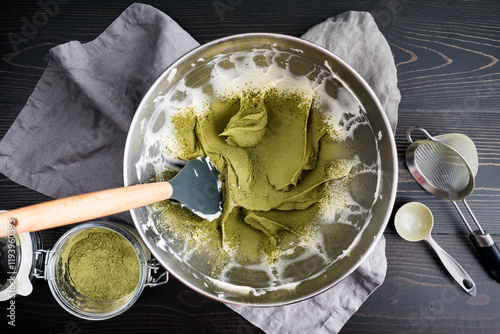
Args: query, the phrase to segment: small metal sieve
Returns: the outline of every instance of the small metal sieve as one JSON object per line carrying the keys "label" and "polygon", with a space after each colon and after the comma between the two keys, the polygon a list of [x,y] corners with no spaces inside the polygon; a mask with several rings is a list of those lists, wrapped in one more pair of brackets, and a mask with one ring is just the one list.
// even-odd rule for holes
{"label": "small metal sieve", "polygon": [[[410,127],[407,132],[407,138],[410,144],[406,152],[406,161],[409,171],[418,183],[426,190],[432,194],[452,202],[470,232],[470,239],[495,280],[500,283],[500,251],[490,235],[484,231],[467,203],[466,198],[472,193],[474,186],[474,179],[478,170],[478,158],[476,148],[471,139],[464,135],[456,133],[440,135],[434,137],[421,127]],[[473,230],[456,202],[461,199],[478,229]],[[418,130],[426,136],[425,140],[414,141],[411,134]]]}

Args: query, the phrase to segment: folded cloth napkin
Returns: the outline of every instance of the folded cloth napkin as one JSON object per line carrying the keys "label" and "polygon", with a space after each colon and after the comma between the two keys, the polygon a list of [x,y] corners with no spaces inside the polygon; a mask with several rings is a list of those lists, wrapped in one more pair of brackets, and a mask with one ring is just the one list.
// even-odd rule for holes
{"label": "folded cloth napkin", "polygon": [[[140,100],[154,80],[176,59],[199,44],[167,15],[148,5],[134,3],[96,39],[88,43],[70,42],[51,49],[48,66],[22,111],[0,143],[0,172],[16,182],[49,196],[58,198],[81,193],[123,186],[122,172],[123,150],[129,125]],[[293,333],[305,333],[337,332],[362,303],[384,280],[386,271],[385,242],[383,237],[368,258],[348,277],[331,289],[311,299],[285,307],[261,308],[230,307],[266,332]],[[397,118],[397,108],[400,97],[397,85],[396,71],[389,46],[369,13],[349,12],[328,20],[312,28],[302,37],[328,48],[352,65],[371,85],[385,109],[394,131]],[[126,213],[112,218],[132,224],[130,215]]]}

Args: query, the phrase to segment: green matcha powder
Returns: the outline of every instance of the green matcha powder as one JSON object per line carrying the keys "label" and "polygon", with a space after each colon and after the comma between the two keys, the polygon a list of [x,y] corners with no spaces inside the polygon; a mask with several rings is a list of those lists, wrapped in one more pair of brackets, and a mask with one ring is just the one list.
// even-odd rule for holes
{"label": "green matcha powder", "polygon": [[[224,195],[223,215],[211,223],[167,202],[157,205],[161,215],[155,219],[160,233],[175,236],[174,240],[185,241],[186,245],[177,247],[186,251],[195,248],[199,256],[213,268],[212,274],[217,276],[224,265],[234,260],[245,265],[266,262],[270,264],[286,254],[298,254],[302,248],[297,246],[316,234],[318,227],[314,222],[319,210],[319,202],[325,195],[325,186],[331,182],[348,176],[353,165],[352,161],[346,159],[342,142],[336,138],[338,129],[331,128],[318,107],[311,92],[272,89],[258,92],[241,92],[241,95],[215,96],[200,114],[189,107],[170,117],[177,145],[165,153],[184,160],[209,155],[220,174]],[[173,175],[168,171],[163,175],[157,176],[156,181],[167,180]],[[175,242],[170,241],[170,247],[176,248]]]}
{"label": "green matcha powder", "polygon": [[137,256],[133,248],[127,240],[117,233],[106,229],[93,229],[90,231],[84,231],[68,245],[69,253],[67,260],[67,270],[71,284],[74,286],[75,290],[85,297],[98,301],[116,301],[134,292],[139,282],[140,269]]}

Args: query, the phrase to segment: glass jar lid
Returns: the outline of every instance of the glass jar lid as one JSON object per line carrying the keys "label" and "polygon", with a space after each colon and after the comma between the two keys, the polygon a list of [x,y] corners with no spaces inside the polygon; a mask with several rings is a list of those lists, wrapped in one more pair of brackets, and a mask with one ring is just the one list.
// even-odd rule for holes
{"label": "glass jar lid", "polygon": [[35,250],[41,247],[41,240],[38,233],[26,233],[17,234],[10,234],[6,237],[0,238],[0,301],[4,301],[13,298],[17,295],[28,296],[33,290],[32,280],[33,274],[32,268],[36,261],[35,256]]}

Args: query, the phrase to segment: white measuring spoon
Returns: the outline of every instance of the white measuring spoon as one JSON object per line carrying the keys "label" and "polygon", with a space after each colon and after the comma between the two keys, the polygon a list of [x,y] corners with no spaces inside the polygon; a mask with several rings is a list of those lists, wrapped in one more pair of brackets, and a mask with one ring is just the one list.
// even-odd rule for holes
{"label": "white measuring spoon", "polygon": [[395,215],[395,226],[398,234],[405,240],[413,242],[423,240],[427,241],[434,250],[442,262],[445,267],[451,275],[464,290],[472,296],[476,296],[476,285],[468,274],[456,260],[454,259],[435,242],[431,236],[431,232],[434,220],[432,213],[428,207],[423,204],[416,202],[411,202],[402,206]]}

